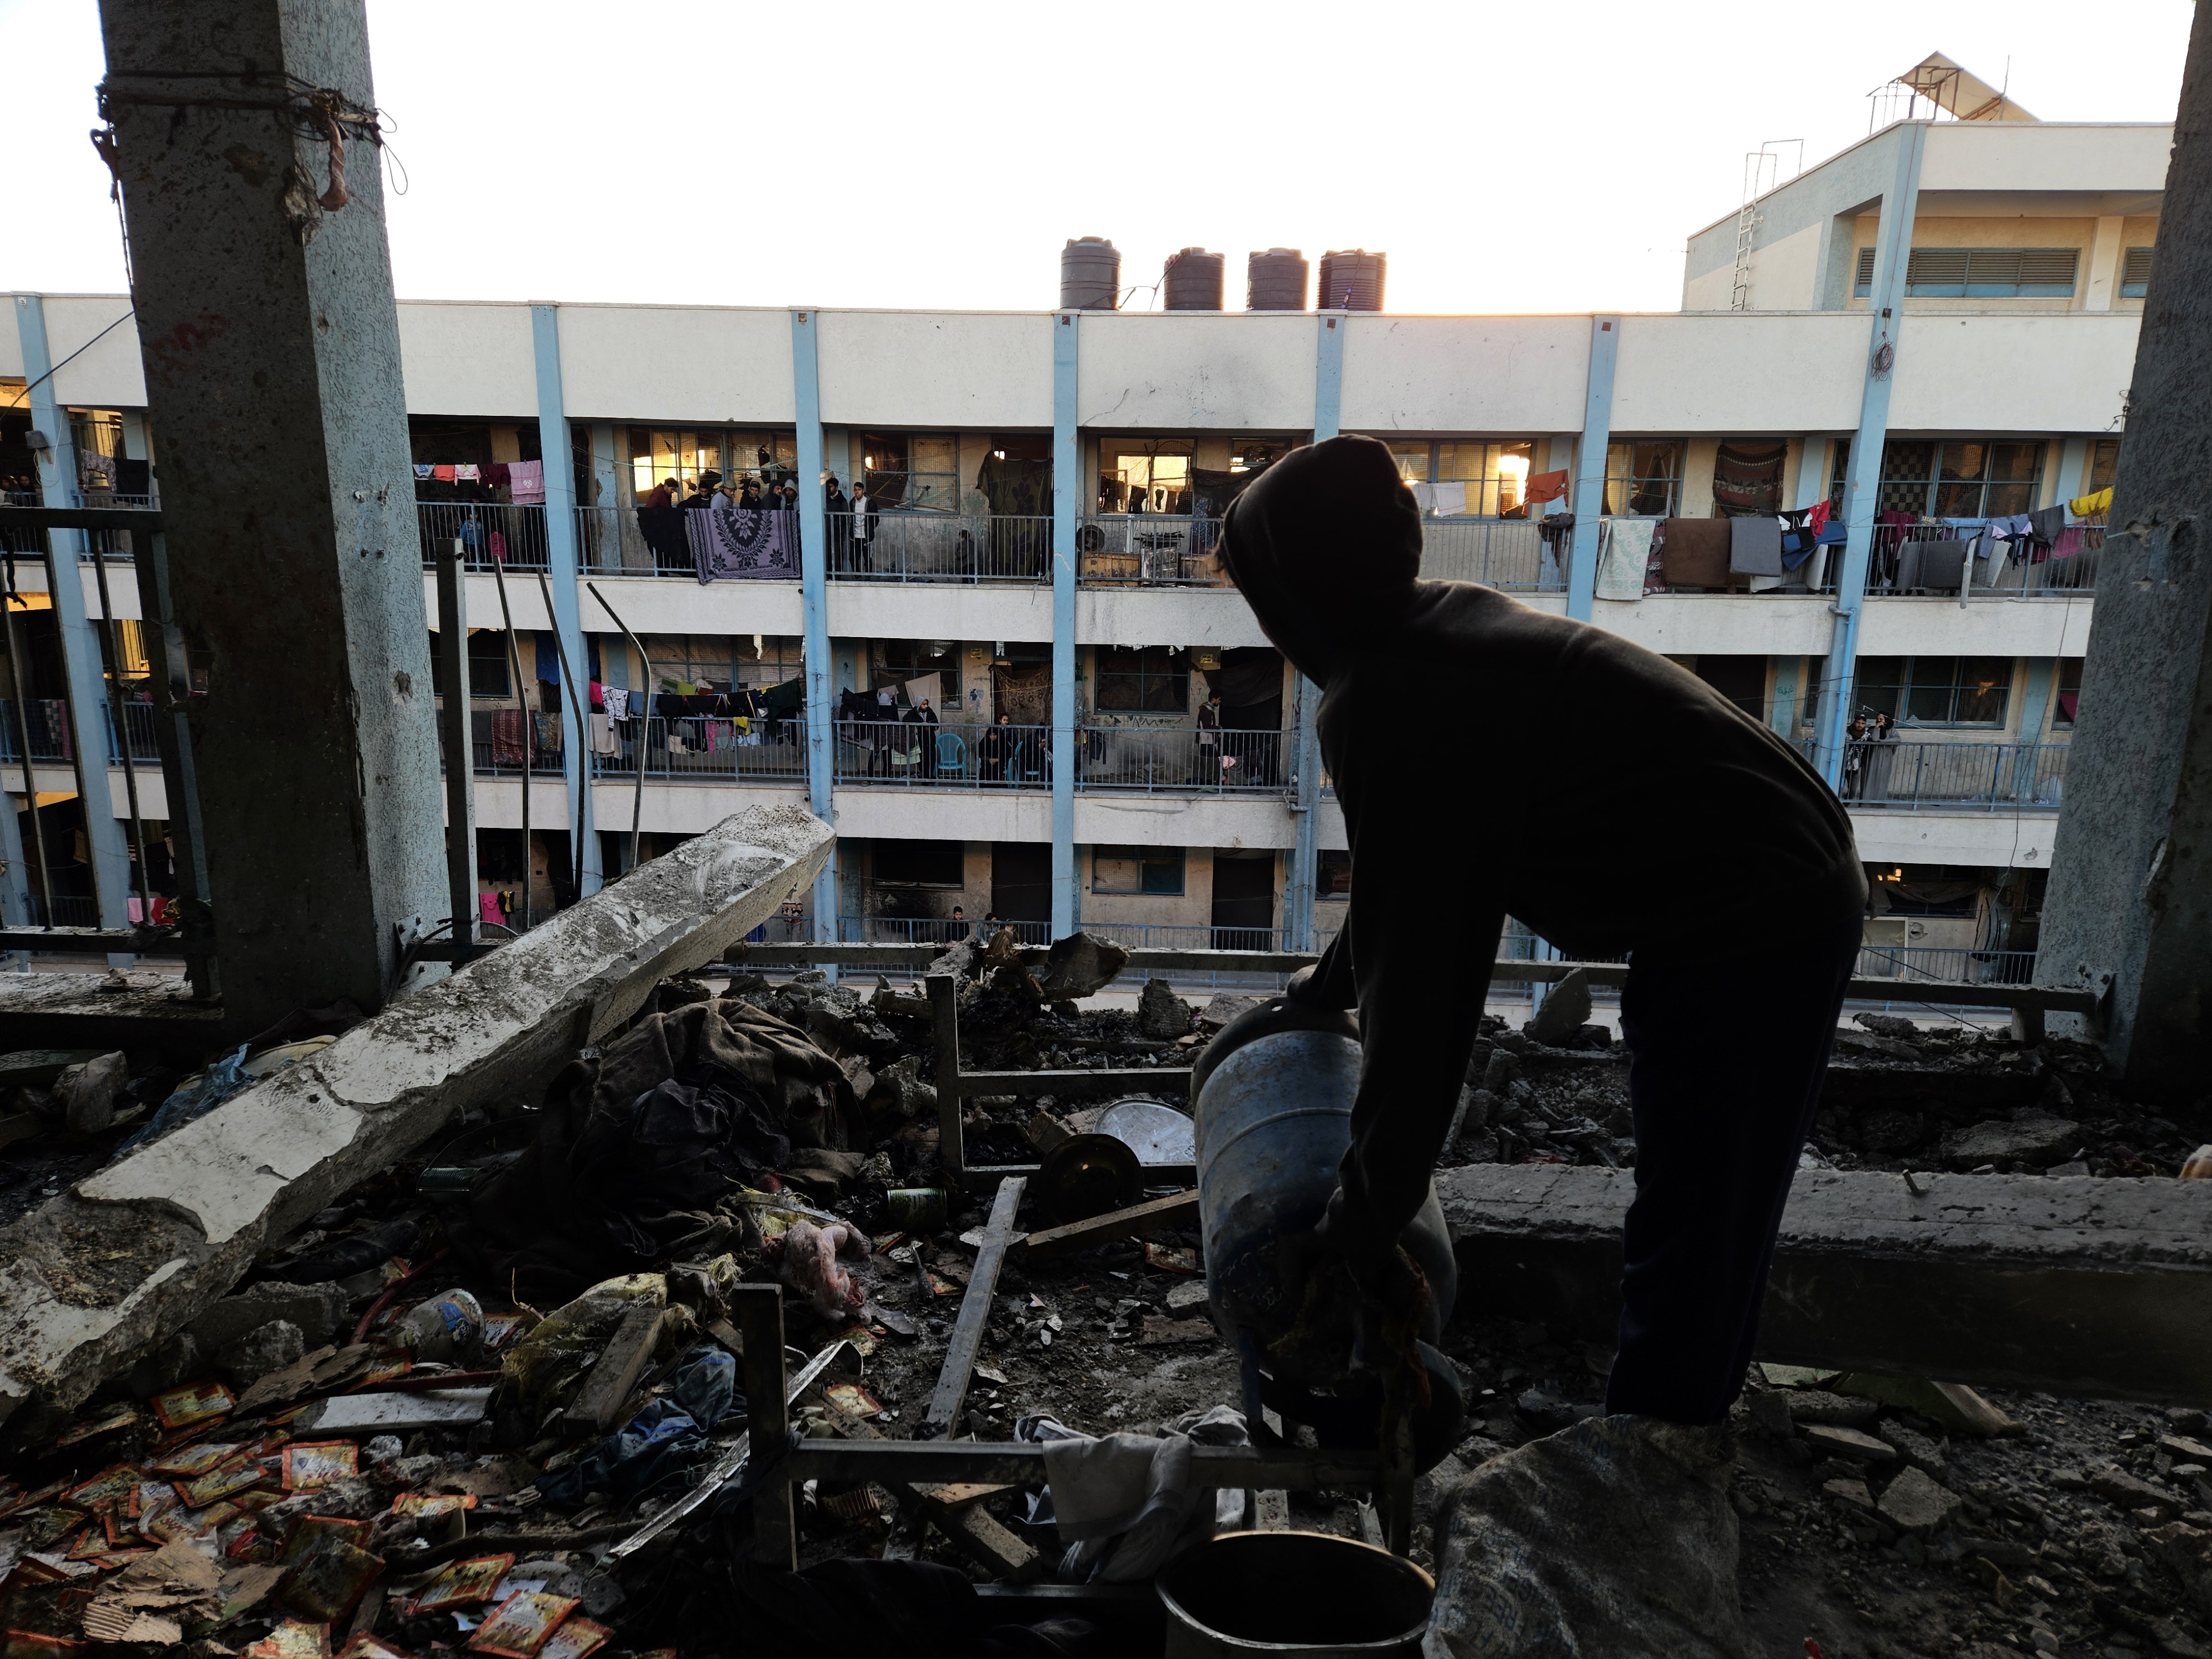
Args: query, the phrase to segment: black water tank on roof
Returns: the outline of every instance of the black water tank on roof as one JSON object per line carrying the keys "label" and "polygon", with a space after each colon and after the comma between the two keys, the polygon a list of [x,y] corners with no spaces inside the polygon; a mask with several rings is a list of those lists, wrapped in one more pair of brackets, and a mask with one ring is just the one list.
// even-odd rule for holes
{"label": "black water tank on roof", "polygon": [[1120,289],[1120,254],[1109,240],[1094,237],[1068,240],[1063,250],[1060,263],[1060,309],[1117,309]]}
{"label": "black water tank on roof", "polygon": [[1318,308],[1377,313],[1383,309],[1387,254],[1363,250],[1331,251],[1322,258]]}
{"label": "black water tank on roof", "polygon": [[1300,250],[1275,247],[1264,252],[1254,251],[1248,257],[1248,311],[1303,311],[1306,307],[1310,265]]}
{"label": "black water tank on roof", "polygon": [[1188,246],[1169,258],[1164,272],[1165,308],[1171,311],[1218,311],[1223,309],[1225,260],[1224,254]]}

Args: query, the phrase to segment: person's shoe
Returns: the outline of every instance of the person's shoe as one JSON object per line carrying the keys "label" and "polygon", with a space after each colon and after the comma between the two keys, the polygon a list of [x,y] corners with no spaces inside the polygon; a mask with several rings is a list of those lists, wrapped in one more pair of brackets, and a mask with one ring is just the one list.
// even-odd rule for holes
{"label": "person's shoe", "polygon": [[1738,1595],[1738,1520],[1727,1495],[1734,1449],[1729,1429],[1686,1427],[1646,1417],[1623,1415],[1590,1419],[1485,1463],[1440,1503],[1435,1525],[1438,1586],[1424,1650],[1427,1659],[1739,1659],[1747,1650]]}

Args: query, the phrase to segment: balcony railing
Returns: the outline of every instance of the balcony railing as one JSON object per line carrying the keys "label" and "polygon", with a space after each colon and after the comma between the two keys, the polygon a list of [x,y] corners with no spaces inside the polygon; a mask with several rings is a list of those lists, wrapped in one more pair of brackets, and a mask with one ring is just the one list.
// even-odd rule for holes
{"label": "balcony railing", "polygon": [[[75,753],[66,702],[58,699],[31,699],[30,703],[30,758],[35,763],[70,763]],[[20,764],[23,757],[22,726],[12,700],[0,702],[0,760]]]}
{"label": "balcony railing", "polygon": [[980,515],[892,511],[865,516],[845,512],[826,514],[830,575],[840,580],[933,583],[1042,583],[1050,580],[1052,519],[1045,515]]}
{"label": "balcony railing", "polygon": [[608,731],[615,749],[592,754],[593,771],[602,778],[635,779],[641,738],[647,778],[689,782],[724,781],[746,784],[803,787],[806,780],[805,726],[799,720],[757,720],[741,732],[733,720],[708,716],[659,717],[612,723]]}
{"label": "balcony railing", "polygon": [[1562,560],[1544,544],[1536,520],[1426,519],[1422,523],[1423,549],[1420,574],[1425,580],[1465,581],[1515,592],[1565,591],[1565,580]]}
{"label": "balcony railing", "polygon": [[1900,740],[1856,742],[1847,750],[1840,796],[1850,807],[1894,810],[2057,811],[2062,803],[2069,744],[1911,742]]}
{"label": "balcony railing", "polygon": [[1012,927],[1019,944],[1047,946],[1050,942],[1050,923],[1034,921],[1010,921],[988,924],[980,917],[958,921],[947,918],[871,915],[839,918],[839,942],[851,944],[898,944],[948,945],[967,938],[987,943],[1001,927]]}
{"label": "balcony railing", "polygon": [[835,775],[839,781],[861,785],[969,788],[1041,788],[1049,787],[1052,774],[1051,730],[1048,726],[946,722],[937,726],[894,721],[840,720],[836,723]]}
{"label": "balcony railing", "polygon": [[1085,518],[1077,531],[1079,582],[1087,586],[1226,586],[1229,580],[1218,556],[1223,522],[1217,518],[1152,514],[1099,514]]}
{"label": "balcony railing", "polygon": [[488,571],[501,562],[509,568],[541,569],[549,565],[545,508],[541,505],[514,505],[466,502],[417,502],[416,508],[422,556],[426,568],[434,566],[441,543],[459,543],[466,568]]}
{"label": "balcony railing", "polygon": [[[2062,532],[2059,541],[2044,556],[2014,555],[1970,560],[1972,579],[1968,599],[2013,599],[2094,593],[2106,536],[2104,523],[2088,520]],[[1932,582],[1921,550],[1927,543],[1974,536],[1973,526],[1935,525],[1906,526],[1901,538],[1884,537],[1885,526],[1878,526],[1866,586],[1869,595],[1906,595],[1957,598],[1960,585],[1945,558],[1942,586]]]}
{"label": "balcony railing", "polygon": [[1855,972],[1861,976],[1948,983],[2027,984],[2033,981],[2034,951],[1914,946],[1897,947],[1869,944],[1863,946]]}
{"label": "balcony railing", "polygon": [[1276,731],[1165,729],[1133,726],[1090,726],[1079,730],[1079,790],[1213,794],[1280,793],[1285,789],[1291,734]]}

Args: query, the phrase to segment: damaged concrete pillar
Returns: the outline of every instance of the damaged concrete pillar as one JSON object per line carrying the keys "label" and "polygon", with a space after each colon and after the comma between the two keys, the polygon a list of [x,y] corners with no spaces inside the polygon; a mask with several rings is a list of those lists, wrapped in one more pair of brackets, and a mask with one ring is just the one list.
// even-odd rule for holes
{"label": "damaged concrete pillar", "polygon": [[2095,610],[2039,941],[2038,983],[2111,988],[2106,1048],[2131,1089],[2149,1097],[2185,1100],[2201,1095],[2212,1053],[2212,422],[2202,391],[2212,362],[2212,17],[2200,11],[2195,21],[2129,401],[2128,421],[2098,577]]}
{"label": "damaged concrete pillar", "polygon": [[227,1012],[235,1025],[257,1030],[300,1006],[348,998],[366,1010],[382,1005],[396,978],[396,924],[444,919],[441,811],[422,574],[363,6],[359,0],[103,0],[104,108],[113,124],[149,405],[163,436],[161,492],[176,620],[208,679],[191,711],[215,933]]}

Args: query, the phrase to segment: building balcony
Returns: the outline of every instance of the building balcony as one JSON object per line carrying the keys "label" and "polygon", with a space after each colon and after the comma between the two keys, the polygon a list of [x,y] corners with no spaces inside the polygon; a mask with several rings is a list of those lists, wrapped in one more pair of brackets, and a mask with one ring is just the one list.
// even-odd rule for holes
{"label": "building balcony", "polygon": [[1052,519],[1048,515],[971,515],[941,513],[894,511],[865,515],[839,512],[827,514],[828,576],[836,581],[975,584],[989,583],[1047,585],[1051,580]]}
{"label": "building balcony", "polygon": [[[2062,802],[2069,743],[1893,742],[1853,743],[1847,750],[1841,798],[1851,811],[2014,813],[2057,813]],[[1801,744],[1810,757],[1812,744]]]}

